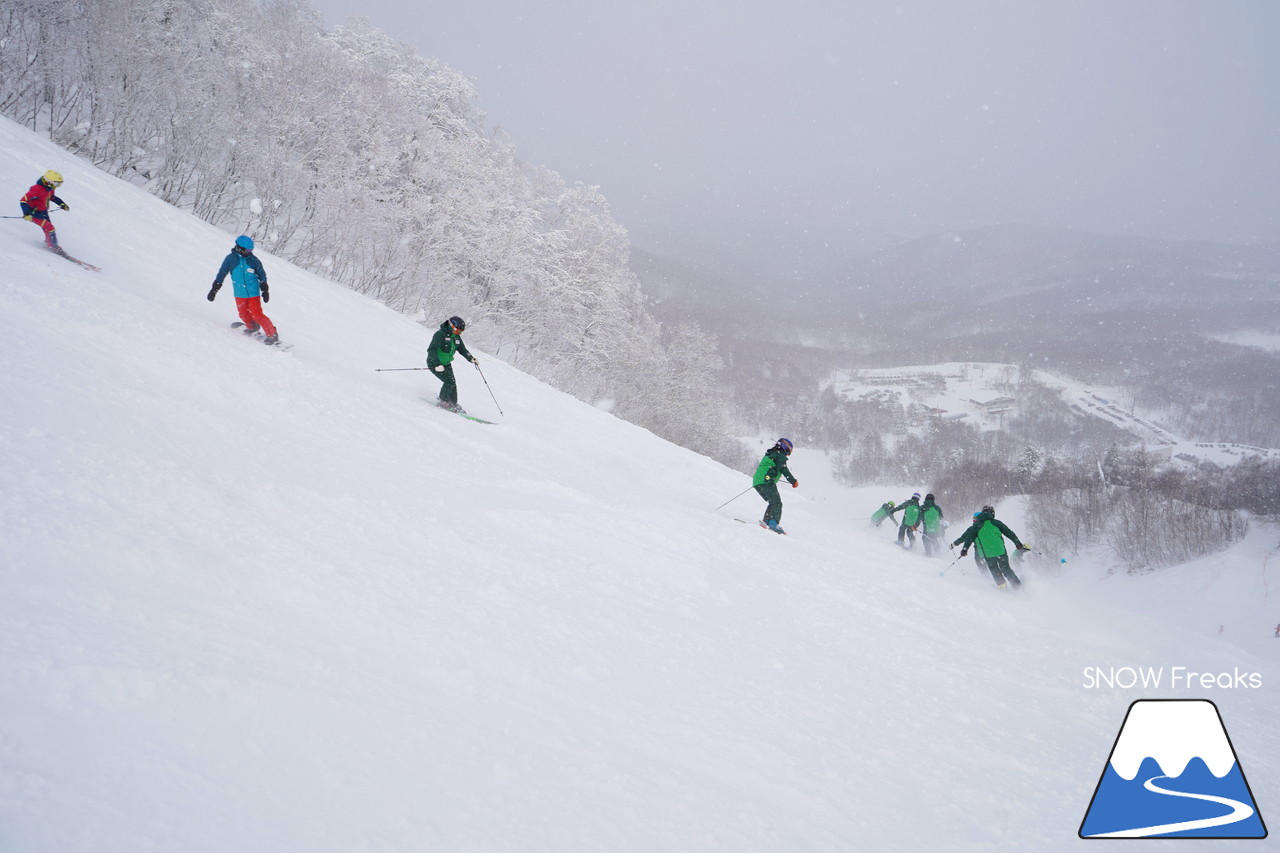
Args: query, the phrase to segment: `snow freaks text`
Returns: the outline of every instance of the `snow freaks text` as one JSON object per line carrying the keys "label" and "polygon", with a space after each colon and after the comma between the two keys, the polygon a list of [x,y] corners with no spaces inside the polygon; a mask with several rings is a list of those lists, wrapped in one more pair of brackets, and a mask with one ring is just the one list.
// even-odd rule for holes
{"label": "snow freaks text", "polygon": [[1230,672],[1202,672],[1183,666],[1161,667],[1140,666],[1102,667],[1089,666],[1084,668],[1082,686],[1087,689],[1099,689],[1114,688],[1129,689],[1139,687],[1147,689],[1258,689],[1263,686],[1261,673],[1241,671],[1237,666]]}

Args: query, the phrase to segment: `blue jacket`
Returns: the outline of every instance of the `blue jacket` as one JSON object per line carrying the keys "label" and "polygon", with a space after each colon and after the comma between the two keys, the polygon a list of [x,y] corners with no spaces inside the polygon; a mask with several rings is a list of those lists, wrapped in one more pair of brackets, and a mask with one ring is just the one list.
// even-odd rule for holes
{"label": "blue jacket", "polygon": [[215,279],[215,284],[220,286],[229,272],[233,283],[235,296],[239,298],[260,297],[260,284],[267,285],[267,277],[261,261],[251,253],[242,255],[233,250],[224,260]]}

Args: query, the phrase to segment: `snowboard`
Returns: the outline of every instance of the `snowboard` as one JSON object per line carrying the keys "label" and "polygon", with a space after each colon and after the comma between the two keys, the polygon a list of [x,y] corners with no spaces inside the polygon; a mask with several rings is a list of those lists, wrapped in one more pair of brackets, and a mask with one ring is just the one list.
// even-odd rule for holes
{"label": "snowboard", "polygon": [[[261,330],[250,333],[245,330],[245,323],[237,321],[230,324],[230,329],[239,331],[246,336],[265,343],[266,336]],[[277,341],[275,344],[266,344],[273,348],[282,351],[287,351],[293,348],[293,344],[285,343]]]}

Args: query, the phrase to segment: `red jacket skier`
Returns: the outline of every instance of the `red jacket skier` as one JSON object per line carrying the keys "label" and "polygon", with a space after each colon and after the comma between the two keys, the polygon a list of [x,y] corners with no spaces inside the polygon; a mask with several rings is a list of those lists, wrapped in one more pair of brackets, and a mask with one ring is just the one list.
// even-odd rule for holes
{"label": "red jacket skier", "polygon": [[51,249],[57,249],[58,243],[55,229],[49,218],[49,203],[55,204],[65,211],[70,211],[69,206],[55,194],[55,189],[63,183],[63,176],[57,171],[47,170],[19,201],[24,219],[38,224],[45,233],[45,245]]}

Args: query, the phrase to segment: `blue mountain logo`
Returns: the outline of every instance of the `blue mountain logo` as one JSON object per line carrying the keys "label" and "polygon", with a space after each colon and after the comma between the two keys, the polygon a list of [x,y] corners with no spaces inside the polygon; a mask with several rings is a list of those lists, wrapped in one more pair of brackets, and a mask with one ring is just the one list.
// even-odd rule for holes
{"label": "blue mountain logo", "polygon": [[1268,834],[1215,703],[1205,700],[1137,700],[1130,706],[1079,831],[1080,838],[1175,838],[1264,839]]}

